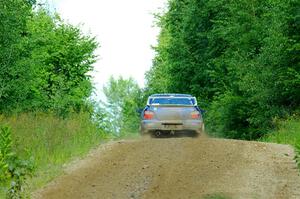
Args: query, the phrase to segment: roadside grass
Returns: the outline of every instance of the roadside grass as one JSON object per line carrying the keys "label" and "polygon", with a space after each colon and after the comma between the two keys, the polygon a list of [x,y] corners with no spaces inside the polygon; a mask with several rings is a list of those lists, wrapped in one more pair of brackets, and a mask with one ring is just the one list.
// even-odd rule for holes
{"label": "roadside grass", "polygon": [[297,155],[296,155],[295,159],[297,163],[300,170],[300,118],[298,117],[293,117],[286,120],[282,120],[277,122],[278,124],[278,128],[261,139],[261,141],[267,142],[271,142],[283,144],[287,144],[292,145],[295,149]]}
{"label": "roadside grass", "polygon": [[[10,126],[12,130],[13,146],[18,156],[24,159],[33,158],[35,166],[34,176],[27,182],[28,186],[28,191],[32,191],[43,186],[62,173],[64,165],[76,157],[81,157],[88,153],[90,149],[97,146],[102,142],[108,139],[108,135],[104,132],[98,129],[96,125],[92,122],[88,113],[71,114],[67,119],[59,118],[52,114],[40,113],[29,113],[6,117],[1,115],[0,116],[0,125],[6,125]],[[0,198],[4,198],[4,192],[2,188],[0,191]]]}

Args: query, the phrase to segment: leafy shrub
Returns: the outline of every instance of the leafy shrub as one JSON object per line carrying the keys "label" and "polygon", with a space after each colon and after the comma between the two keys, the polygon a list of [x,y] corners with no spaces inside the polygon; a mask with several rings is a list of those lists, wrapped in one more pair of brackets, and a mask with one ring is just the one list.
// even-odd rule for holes
{"label": "leafy shrub", "polygon": [[34,165],[32,159],[26,160],[21,160],[13,151],[12,143],[11,132],[10,128],[6,126],[1,126],[0,129],[0,172],[1,170],[0,176],[1,184],[8,186],[9,188],[7,191],[7,198],[19,198],[25,195],[24,189],[24,185],[28,176],[32,174],[34,169]]}
{"label": "leafy shrub", "polygon": [[208,131],[214,133],[214,135],[224,137],[230,138],[234,138],[251,139],[253,135],[249,134],[245,129],[249,127],[249,123],[246,118],[248,118],[248,110],[247,101],[242,98],[238,96],[234,96],[233,94],[228,92],[221,96],[213,102],[211,106],[207,115],[206,122],[208,127]]}
{"label": "leafy shrub", "polygon": [[11,153],[11,137],[9,132],[7,128],[1,127],[0,132],[1,130],[0,139],[0,178],[0,182],[7,182],[10,177],[9,168],[8,162],[7,161],[12,154]]}

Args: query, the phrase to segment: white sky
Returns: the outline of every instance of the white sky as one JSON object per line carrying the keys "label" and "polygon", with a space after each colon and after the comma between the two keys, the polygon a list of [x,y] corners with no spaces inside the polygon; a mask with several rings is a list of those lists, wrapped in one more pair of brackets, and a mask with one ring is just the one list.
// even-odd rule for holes
{"label": "white sky", "polygon": [[155,45],[157,36],[159,32],[158,28],[154,27],[154,18],[152,13],[160,12],[168,0],[78,0],[49,0],[50,6],[55,8],[62,18],[74,25],[83,24],[83,28],[85,32],[89,32],[96,37],[101,46],[97,51],[99,58],[98,62],[95,64],[94,81],[97,90],[98,98],[102,96],[101,91],[103,86],[111,75],[115,77],[122,76],[126,78],[132,77],[137,81],[140,86],[144,86],[144,74],[151,66],[154,53],[150,45]]}

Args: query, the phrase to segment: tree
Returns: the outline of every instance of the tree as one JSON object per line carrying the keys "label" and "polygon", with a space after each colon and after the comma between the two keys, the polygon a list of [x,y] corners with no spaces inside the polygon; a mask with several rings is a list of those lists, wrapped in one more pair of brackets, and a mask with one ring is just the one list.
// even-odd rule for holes
{"label": "tree", "polygon": [[90,96],[93,89],[89,72],[93,70],[93,65],[96,60],[96,56],[94,52],[98,45],[94,37],[83,34],[78,27],[66,23],[56,14],[51,14],[45,9],[41,8],[33,10],[32,5],[24,0],[0,1],[1,11],[1,21],[0,46],[2,51],[0,53],[0,62],[1,66],[0,75],[0,112],[10,113],[16,111],[26,111],[39,110],[46,111],[50,110],[62,114],[72,111],[79,111],[86,106],[86,102]]}
{"label": "tree", "polygon": [[87,99],[91,95],[92,89],[92,85],[90,77],[88,73],[93,70],[93,64],[97,60],[94,52],[98,45],[93,37],[83,35],[79,28],[65,23],[60,19],[58,15],[50,16],[44,9],[34,13],[32,20],[28,22],[29,36],[24,42],[24,45],[29,52],[27,61],[34,65],[35,69],[35,84],[32,88],[32,106],[44,109],[52,109],[60,111],[65,111],[69,109],[78,110],[82,107]]}
{"label": "tree", "polygon": [[31,73],[32,69],[30,65],[24,65],[23,67],[19,67],[17,63],[21,60],[23,56],[22,51],[20,44],[21,40],[25,37],[27,33],[26,28],[26,22],[31,13],[31,4],[24,0],[8,0],[6,1],[0,1],[0,47],[1,51],[0,52],[0,111],[7,109],[15,108],[26,99],[27,93],[29,92],[31,80]]}
{"label": "tree", "polygon": [[127,79],[123,79],[122,76],[115,80],[112,76],[109,81],[103,90],[106,97],[105,109],[107,113],[109,120],[111,131],[115,134],[120,136],[125,135],[129,133],[134,133],[138,131],[140,119],[137,110],[145,105],[143,103],[143,98],[142,91],[139,87],[137,83],[131,78]]}
{"label": "tree", "polygon": [[158,44],[155,48],[156,56],[153,62],[153,66],[146,75],[148,91],[151,93],[155,91],[189,93],[197,96],[200,106],[205,107],[208,111],[206,122],[209,130],[223,136],[234,138],[255,139],[261,136],[274,126],[272,122],[273,118],[286,116],[294,112],[300,105],[299,95],[300,91],[299,76],[300,69],[299,62],[299,16],[299,1],[289,0],[284,2],[273,0],[268,1],[258,0],[251,1],[243,0],[228,1],[224,0],[170,0],[167,11],[159,17],[158,25],[161,29]]}

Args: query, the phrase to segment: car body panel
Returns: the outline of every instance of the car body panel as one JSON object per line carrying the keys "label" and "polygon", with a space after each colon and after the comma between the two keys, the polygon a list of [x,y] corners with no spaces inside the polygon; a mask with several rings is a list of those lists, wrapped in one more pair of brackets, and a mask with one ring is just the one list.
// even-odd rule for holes
{"label": "car body panel", "polygon": [[189,107],[171,106],[152,106],[151,110],[150,108],[149,110],[154,112],[155,113],[154,115],[155,119],[160,120],[186,120],[190,119],[190,114],[196,110],[194,107]]}
{"label": "car body panel", "polygon": [[203,128],[203,122],[198,120],[163,120],[165,121],[159,120],[143,120],[141,126],[141,130],[143,134],[150,133],[150,132],[159,130],[164,131],[184,131],[182,130],[191,131],[195,131],[200,134]]}

